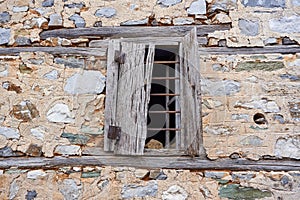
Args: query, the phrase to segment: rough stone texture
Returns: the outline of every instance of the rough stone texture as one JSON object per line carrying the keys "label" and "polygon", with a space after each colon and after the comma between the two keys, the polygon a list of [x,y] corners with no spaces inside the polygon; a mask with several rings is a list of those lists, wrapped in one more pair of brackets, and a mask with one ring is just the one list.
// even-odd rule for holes
{"label": "rough stone texture", "polygon": [[255,7],[256,6],[268,8],[281,7],[285,8],[285,0],[275,0],[271,1],[267,0],[242,0],[242,4],[245,6]]}
{"label": "rough stone texture", "polygon": [[131,26],[142,25],[147,25],[148,23],[148,18],[144,18],[146,19],[136,20],[129,20],[121,23],[120,25],[123,26],[129,26],[133,25]]}
{"label": "rough stone texture", "polygon": [[83,68],[84,66],[84,60],[80,59],[78,59],[70,57],[70,58],[65,59],[63,58],[56,58],[55,57],[54,62],[58,64],[62,64],[68,67],[75,68]]}
{"label": "rough stone texture", "polygon": [[38,178],[46,176],[46,173],[42,170],[32,170],[34,171],[29,171],[27,174],[27,178],[30,179],[38,179]]}
{"label": "rough stone texture", "polygon": [[172,185],[174,186],[169,187],[169,189],[164,192],[163,191],[162,198],[164,200],[186,200],[188,196],[187,192],[181,187],[177,185]]}
{"label": "rough stone texture", "polygon": [[111,7],[106,7],[104,8],[98,9],[95,14],[95,16],[99,17],[103,17],[110,18],[116,15],[116,9],[115,9]]}
{"label": "rough stone texture", "polygon": [[206,14],[206,1],[204,0],[196,0],[198,1],[193,1],[187,10],[187,12],[189,15],[202,14]]}
{"label": "rough stone texture", "polygon": [[300,6],[300,0],[292,0],[293,7],[294,6]]}
{"label": "rough stone texture", "polygon": [[176,25],[188,25],[193,24],[194,21],[193,18],[189,17],[190,18],[184,18],[181,17],[173,19],[173,24]]}
{"label": "rough stone texture", "polygon": [[236,102],[235,107],[247,109],[262,109],[264,112],[269,113],[267,112],[274,113],[278,112],[280,111],[280,107],[278,106],[276,102],[272,101],[268,101],[268,100],[263,99],[261,100],[253,100],[249,102],[245,103],[241,102],[240,101]]}
{"label": "rough stone texture", "polygon": [[293,15],[288,17],[286,16],[281,18],[277,18],[269,20],[269,26],[271,30],[272,31],[282,33],[300,33],[300,16],[296,15]]}
{"label": "rough stone texture", "polygon": [[48,24],[49,27],[54,26],[52,27],[58,26],[62,26],[63,22],[62,17],[60,14],[54,13],[56,14],[51,14],[50,16],[50,20]]}
{"label": "rough stone texture", "polygon": [[25,37],[17,37],[15,40],[15,44],[18,46],[27,46],[31,44],[31,40],[29,38]]}
{"label": "rough stone texture", "polygon": [[1,12],[0,15],[0,24],[9,22],[11,19],[11,14],[10,16],[9,12],[5,11],[3,12]]}
{"label": "rough stone texture", "polygon": [[57,70],[53,70],[45,74],[44,75],[43,77],[50,80],[54,80],[58,79],[59,75],[59,74]]}
{"label": "rough stone texture", "polygon": [[181,3],[181,0],[157,0],[157,3],[167,7],[175,5]]}
{"label": "rough stone texture", "polygon": [[26,200],[33,200],[37,197],[37,193],[34,189],[33,191],[28,191],[25,197]]}
{"label": "rough stone texture", "polygon": [[216,96],[232,95],[239,92],[240,90],[240,83],[231,80],[219,81],[202,80],[202,91],[211,95]]}
{"label": "rough stone texture", "polygon": [[74,122],[74,118],[71,113],[68,106],[66,104],[58,103],[59,104],[55,104],[52,108],[51,107],[47,113],[47,119],[51,122],[71,123]]}
{"label": "rough stone texture", "polygon": [[31,134],[37,139],[43,141],[44,141],[44,137],[46,132],[47,131],[45,127],[40,126],[30,129]]}
{"label": "rough stone texture", "polygon": [[86,70],[82,73],[77,73],[72,76],[68,78],[66,84],[64,88],[65,92],[72,94],[100,94],[103,90],[105,86],[105,77],[98,71],[86,71]]}
{"label": "rough stone texture", "polygon": [[80,186],[78,186],[75,180],[71,179],[64,179],[60,185],[59,191],[63,194],[64,198],[64,199],[69,200],[75,200],[79,199],[80,193],[81,193],[81,189]]}
{"label": "rough stone texture", "polygon": [[45,7],[52,7],[54,4],[54,0],[45,0],[42,2],[42,6]]}
{"label": "rough stone texture", "polygon": [[270,62],[250,62],[252,61],[248,62],[238,63],[238,64],[235,70],[238,72],[243,71],[259,70],[268,71],[272,71],[277,70],[283,68],[284,68],[284,64],[281,62],[274,61]]}
{"label": "rough stone texture", "polygon": [[56,147],[54,152],[57,154],[64,155],[80,155],[81,151],[80,153],[80,146],[73,145],[69,146],[63,145],[65,146],[58,146]]}
{"label": "rough stone texture", "polygon": [[249,136],[248,136],[244,138],[240,141],[241,144],[247,146],[262,146],[263,142],[263,139],[257,136],[253,135]]}
{"label": "rough stone texture", "polygon": [[258,35],[259,31],[259,22],[257,21],[242,19],[240,19],[238,24],[240,29],[241,33],[248,36],[254,36]]}
{"label": "rough stone texture", "polygon": [[24,12],[28,11],[29,7],[28,9],[28,6],[24,6],[18,7],[20,6],[14,6],[12,10],[12,11],[16,13],[20,12]]}
{"label": "rough stone texture", "polygon": [[4,28],[0,28],[0,45],[5,44],[6,44],[10,41],[10,37],[11,31],[12,30]]}
{"label": "rough stone texture", "polygon": [[127,199],[137,197],[143,197],[152,196],[156,196],[158,188],[157,182],[155,181],[149,181],[145,186],[141,185],[126,185],[123,187],[121,192],[122,198]]}
{"label": "rough stone texture", "polygon": [[2,135],[6,137],[8,139],[19,139],[20,135],[19,131],[17,129],[13,128],[4,127],[0,126],[0,135]]}
{"label": "rough stone texture", "polygon": [[78,134],[66,133],[62,133],[61,137],[66,138],[70,141],[71,144],[85,145],[88,142],[89,138],[88,136]]}
{"label": "rough stone texture", "polygon": [[86,26],[86,24],[84,18],[83,18],[79,15],[77,14],[72,15],[69,19],[69,20],[75,21],[74,22],[76,28],[81,28]]}
{"label": "rough stone texture", "polygon": [[235,9],[237,6],[237,0],[213,0],[211,4],[208,5],[208,12],[211,13],[218,11],[222,11],[227,12],[230,10]]}
{"label": "rough stone texture", "polygon": [[12,112],[15,118],[16,118],[23,121],[23,122],[27,122],[30,121],[35,118],[39,116],[39,112],[34,104],[33,104],[28,100],[27,100],[20,102],[20,103],[13,106],[13,108]]}

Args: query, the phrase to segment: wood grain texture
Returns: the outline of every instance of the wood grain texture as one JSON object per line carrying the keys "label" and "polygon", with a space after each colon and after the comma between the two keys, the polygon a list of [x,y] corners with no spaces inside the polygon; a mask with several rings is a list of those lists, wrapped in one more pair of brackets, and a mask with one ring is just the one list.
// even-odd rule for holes
{"label": "wood grain texture", "polygon": [[63,157],[57,156],[53,158],[30,157],[22,158],[10,158],[0,159],[0,169],[8,169],[12,167],[16,167],[20,169],[56,169],[61,167],[86,166],[110,166],[117,167],[124,166],[129,167],[153,169],[157,168],[180,169],[207,170],[230,170],[235,171],[244,170],[259,171],[263,170],[268,171],[300,171],[300,161],[292,160],[270,160],[252,161],[244,159],[221,159],[213,161],[211,160],[206,160],[198,158],[184,157],[177,157],[139,156],[116,156],[108,155],[106,156],[93,156],[71,157]]}
{"label": "wood grain texture", "polygon": [[71,38],[86,37],[84,38],[103,37],[118,38],[125,37],[129,37],[133,38],[138,37],[177,37],[184,36],[188,32],[195,27],[197,28],[197,36],[204,36],[212,32],[224,30],[228,30],[231,28],[229,24],[223,25],[206,25],[184,26],[158,26],[154,27],[148,26],[134,26],[136,27],[130,26],[107,27],[87,28],[60,29],[45,31],[40,34],[40,39],[45,39],[50,37]]}

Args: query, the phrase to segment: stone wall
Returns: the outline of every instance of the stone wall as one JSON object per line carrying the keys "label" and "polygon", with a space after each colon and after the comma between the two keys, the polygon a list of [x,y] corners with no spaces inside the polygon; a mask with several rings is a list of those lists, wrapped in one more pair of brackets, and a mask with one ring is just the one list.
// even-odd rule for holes
{"label": "stone wall", "polygon": [[[117,1],[67,0],[0,0],[0,44],[1,48],[38,46],[89,47],[90,41],[103,38],[49,38],[42,40],[39,35],[43,31],[61,28],[98,27],[105,26],[164,26],[213,24],[231,24],[231,29],[207,34],[203,47],[251,47],[300,45],[300,0],[257,1],[237,0],[186,0]],[[103,147],[103,139],[106,61],[106,56],[64,55],[55,55],[43,52],[26,52],[14,55],[0,55],[0,157],[6,158],[18,156],[51,157],[56,155],[71,156],[80,156],[86,147]],[[204,145],[209,159],[226,158],[247,158],[256,160],[270,157],[299,159],[300,125],[300,54],[278,54],[200,55],[201,63],[200,67],[203,95],[203,113]],[[0,181],[1,185],[0,199],[44,199],[53,193],[52,199],[96,199],[104,196],[111,199],[130,198],[133,193],[140,198],[155,199],[174,199],[176,195],[180,199],[214,199],[223,198],[240,199],[235,196],[227,196],[237,194],[245,195],[251,193],[255,198],[276,199],[296,199],[299,182],[297,172],[284,172],[280,173],[266,172],[194,172],[175,170],[150,171],[130,168],[93,167],[82,168],[78,167],[46,171],[9,169],[2,172]],[[191,189],[191,184],[197,188]]]}

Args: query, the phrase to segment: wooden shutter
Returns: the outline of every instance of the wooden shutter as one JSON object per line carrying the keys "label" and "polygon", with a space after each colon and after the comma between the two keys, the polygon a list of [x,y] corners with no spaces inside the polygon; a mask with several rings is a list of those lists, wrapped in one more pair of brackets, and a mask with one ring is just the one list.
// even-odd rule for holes
{"label": "wooden shutter", "polygon": [[180,96],[181,118],[181,148],[186,150],[186,153],[193,156],[204,156],[205,154],[203,146],[202,131],[201,104],[200,72],[198,46],[196,28],[193,28],[191,32],[184,36],[180,45],[179,53],[180,55]]}
{"label": "wooden shutter", "polygon": [[[114,64],[108,64],[108,67],[112,67],[112,69],[108,69],[107,80],[107,96],[112,96],[106,100],[112,100],[112,103],[106,103],[109,107],[115,106],[111,111],[106,111],[108,119],[106,119],[105,150],[114,150],[115,154],[130,155],[142,155],[144,150],[145,141],[147,134],[147,119],[148,105],[150,97],[151,82],[155,48],[154,45],[150,45],[146,59],[145,58],[145,44],[138,44],[130,42],[121,42],[121,52],[125,54],[124,63],[119,64],[118,73],[112,72],[116,64],[115,59],[116,55],[116,47],[119,47],[114,42],[110,42],[108,53],[112,53],[112,55],[108,55],[108,62],[113,62]],[[115,141],[107,138],[109,126],[115,126],[120,127],[121,132],[119,138]],[[109,89],[112,89],[113,94],[110,93]],[[112,82],[108,79],[112,76]],[[117,84],[115,81],[117,75]],[[110,84],[116,84],[113,86]]]}

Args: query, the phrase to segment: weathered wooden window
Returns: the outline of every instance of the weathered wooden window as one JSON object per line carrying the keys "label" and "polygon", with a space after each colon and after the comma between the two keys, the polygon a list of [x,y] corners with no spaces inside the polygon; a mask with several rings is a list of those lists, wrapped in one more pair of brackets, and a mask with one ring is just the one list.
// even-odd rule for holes
{"label": "weathered wooden window", "polygon": [[[147,127],[148,106],[151,96],[155,96],[155,94],[150,94],[151,88],[151,81],[158,78],[152,78],[153,66],[160,63],[154,61],[155,53],[155,48],[161,44],[153,39],[153,41],[129,40],[110,40],[108,50],[107,85],[106,89],[105,134],[105,138],[104,151],[113,151],[117,154],[126,155],[143,155],[147,133],[151,128]],[[186,154],[197,156],[204,155],[204,151],[202,139],[201,104],[199,62],[198,47],[196,29],[191,29],[193,30],[176,43],[179,55],[178,58],[173,61],[176,67],[174,76],[174,80],[178,78],[174,83],[176,88],[174,94],[170,94],[167,90],[164,94],[167,103],[171,100],[171,96],[178,96],[176,111],[180,111],[179,119],[176,120],[176,124],[174,128],[176,132],[176,150],[184,150]],[[169,77],[171,71],[166,71],[165,77]],[[166,88],[169,87],[170,82],[166,81]],[[166,133],[166,139],[171,136]],[[165,145],[168,149],[170,144]],[[168,37],[165,43],[168,43]]]}

